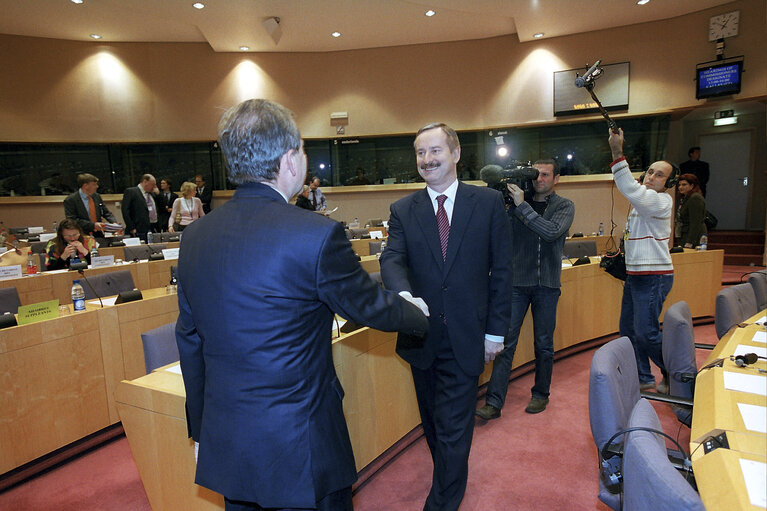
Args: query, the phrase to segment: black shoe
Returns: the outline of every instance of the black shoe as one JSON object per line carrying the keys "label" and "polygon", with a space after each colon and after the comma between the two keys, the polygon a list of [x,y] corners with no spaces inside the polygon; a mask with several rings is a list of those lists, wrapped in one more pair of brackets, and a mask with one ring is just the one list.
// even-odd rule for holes
{"label": "black shoe", "polygon": [[486,404],[482,407],[474,411],[476,415],[485,420],[490,420],[494,419],[499,418],[501,414],[500,409],[491,405]]}
{"label": "black shoe", "polygon": [[548,398],[534,398],[533,396],[524,411],[531,414],[539,413],[545,410],[549,400]]}
{"label": "black shoe", "polygon": [[650,382],[646,382],[642,383],[640,381],[640,391],[652,390],[656,390],[656,385],[654,381]]}
{"label": "black shoe", "polygon": [[669,386],[667,378],[664,376],[660,383],[656,386],[656,389],[658,393],[663,394],[668,394],[669,392]]}

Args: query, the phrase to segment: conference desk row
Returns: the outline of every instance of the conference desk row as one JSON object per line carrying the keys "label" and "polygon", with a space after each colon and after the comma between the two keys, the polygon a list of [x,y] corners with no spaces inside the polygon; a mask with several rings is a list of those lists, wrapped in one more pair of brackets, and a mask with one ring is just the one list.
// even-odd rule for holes
{"label": "conference desk row", "polygon": [[[184,407],[185,396],[182,377],[175,366],[160,369],[135,380],[122,382],[117,389],[116,398],[120,415],[153,511],[177,509],[202,510],[224,508],[221,496],[193,484],[195,466],[192,443],[187,437]],[[417,426],[420,421],[410,370],[407,364],[395,355],[396,334],[362,328],[333,339],[332,352],[336,371],[345,391],[343,405],[358,470],[363,469]],[[617,332],[623,284],[600,269],[595,258],[592,264],[563,268],[562,293],[558,307],[554,349],[559,351],[587,341]],[[716,292],[721,288],[723,250],[699,252],[689,250],[674,256],[675,280],[666,304],[686,299],[694,317],[713,316]],[[532,323],[529,313],[524,322],[514,362],[514,367],[533,361]],[[378,271],[377,256],[363,256],[361,265],[369,271]],[[480,385],[489,379],[491,368],[489,364],[480,379]]]}
{"label": "conference desk row", "polygon": [[[707,359],[706,365],[721,359],[721,366],[700,370],[696,380],[690,447],[693,469],[701,497],[707,510],[764,509],[767,505],[767,426],[767,361],[759,358],[755,363],[739,367],[731,357],[752,352],[764,357],[767,350],[767,331],[764,324],[767,314],[765,310],[735,327],[722,338]],[[717,446],[716,436],[724,434],[728,445],[706,452],[704,444],[707,440]]]}

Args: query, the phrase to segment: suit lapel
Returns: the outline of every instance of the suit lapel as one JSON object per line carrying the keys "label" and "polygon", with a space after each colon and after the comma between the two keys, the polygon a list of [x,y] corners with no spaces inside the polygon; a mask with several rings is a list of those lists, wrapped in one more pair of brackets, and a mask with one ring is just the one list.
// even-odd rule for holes
{"label": "suit lapel", "polygon": [[413,205],[413,215],[417,220],[423,233],[429,247],[436,262],[442,267],[443,263],[442,257],[441,244],[433,205],[425,188],[416,195]]}
{"label": "suit lapel", "polygon": [[[476,200],[472,188],[459,182],[451,220],[450,231],[445,264],[443,274],[447,275],[452,265],[455,261],[464,235],[469,224],[470,219],[476,204]],[[437,242],[439,247],[439,238],[437,234]],[[441,247],[440,249],[440,260],[441,258]]]}

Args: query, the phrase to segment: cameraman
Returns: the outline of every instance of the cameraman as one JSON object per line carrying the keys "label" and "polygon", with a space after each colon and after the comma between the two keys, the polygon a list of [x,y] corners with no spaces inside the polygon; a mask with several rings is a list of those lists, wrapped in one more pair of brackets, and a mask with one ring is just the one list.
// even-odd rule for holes
{"label": "cameraman", "polygon": [[659,318],[665,299],[673,285],[673,267],[668,245],[671,234],[672,198],[666,191],[679,175],[668,161],[655,161],[648,169],[639,183],[633,178],[622,151],[624,140],[623,130],[619,128],[618,133],[610,132],[609,141],[613,159],[611,166],[615,184],[632,206],[628,218],[624,235],[626,270],[627,274],[623,294],[620,321],[620,335],[629,337],[634,347],[641,390],[646,390],[655,386],[654,377],[651,372],[648,357],[660,368],[664,377],[656,389],[664,394],[668,392],[666,373],[662,358],[662,338],[660,332]]}
{"label": "cameraman", "polygon": [[514,249],[512,254],[513,280],[511,321],[509,330],[504,341],[505,348],[495,359],[491,378],[488,385],[485,405],[476,411],[476,415],[486,420],[498,418],[505,401],[513,359],[521,327],[528,308],[532,309],[534,329],[535,383],[531,390],[532,398],[524,411],[528,413],[538,413],[544,411],[548,402],[553,363],[553,333],[555,328],[557,303],[560,295],[561,260],[565,239],[574,217],[574,205],[572,201],[556,194],[554,188],[559,179],[559,168],[554,160],[537,160],[533,166],[538,170],[538,178],[532,181],[534,192],[526,202],[524,192],[518,185],[509,183],[507,187],[513,202],[507,211],[512,228]]}

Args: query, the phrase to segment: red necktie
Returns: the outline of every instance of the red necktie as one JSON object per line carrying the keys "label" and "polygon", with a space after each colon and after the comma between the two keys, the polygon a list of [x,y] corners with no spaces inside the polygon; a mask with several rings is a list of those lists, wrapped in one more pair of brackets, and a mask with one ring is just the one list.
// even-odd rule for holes
{"label": "red necktie", "polygon": [[440,238],[443,261],[445,261],[446,257],[449,236],[450,226],[446,211],[444,207],[444,203],[447,198],[445,194],[437,196],[438,207],[436,215],[437,222]]}
{"label": "red necktie", "polygon": [[92,196],[88,195],[89,203],[89,218],[91,222],[95,223],[99,220],[99,215],[97,214],[96,209],[95,203]]}

